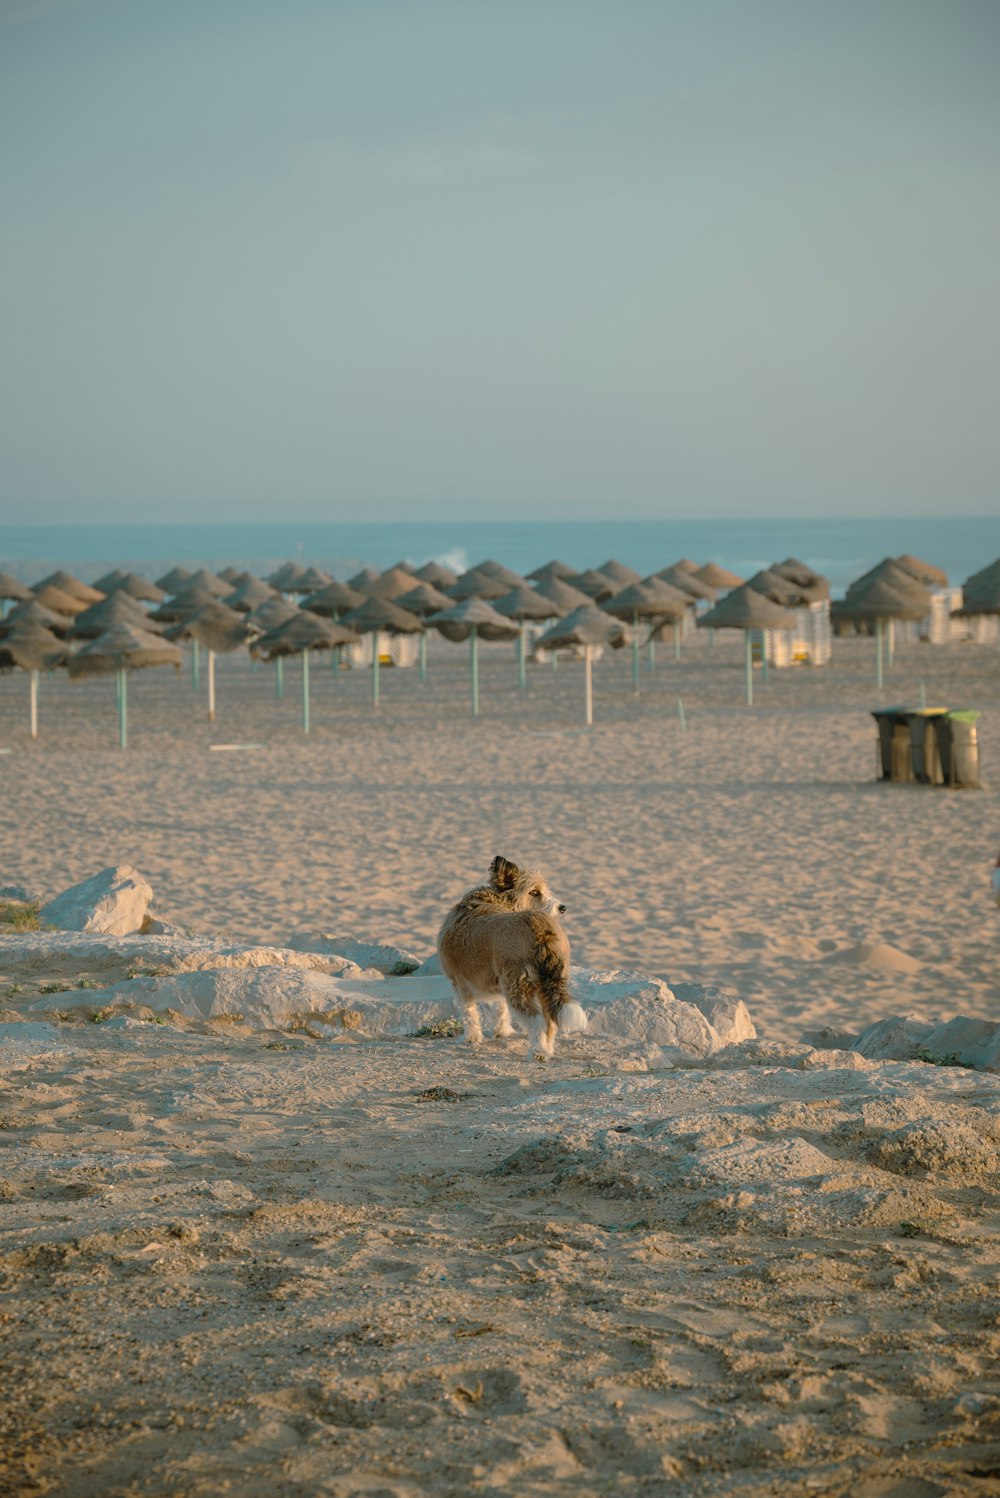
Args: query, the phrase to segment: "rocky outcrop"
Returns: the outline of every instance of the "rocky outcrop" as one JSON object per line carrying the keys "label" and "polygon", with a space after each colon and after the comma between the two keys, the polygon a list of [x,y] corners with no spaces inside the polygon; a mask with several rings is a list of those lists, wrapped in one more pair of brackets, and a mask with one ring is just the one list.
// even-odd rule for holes
{"label": "rocky outcrop", "polygon": [[129,864],[107,868],[66,890],[44,906],[39,913],[41,920],[57,929],[119,935],[125,935],[140,931],[147,916],[154,892],[147,880]]}

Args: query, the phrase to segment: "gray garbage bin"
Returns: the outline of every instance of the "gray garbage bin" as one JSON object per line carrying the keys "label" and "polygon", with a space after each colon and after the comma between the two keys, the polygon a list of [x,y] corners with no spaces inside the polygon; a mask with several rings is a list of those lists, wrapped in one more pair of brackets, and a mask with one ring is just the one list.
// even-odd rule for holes
{"label": "gray garbage bin", "polygon": [[965,709],[899,707],[873,710],[879,733],[879,779],[895,782],[972,787],[980,787],[977,727],[978,711]]}

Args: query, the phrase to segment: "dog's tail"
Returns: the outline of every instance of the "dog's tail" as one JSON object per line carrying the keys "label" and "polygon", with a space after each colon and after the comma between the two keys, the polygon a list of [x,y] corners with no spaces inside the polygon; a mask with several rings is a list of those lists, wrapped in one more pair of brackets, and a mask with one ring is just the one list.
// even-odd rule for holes
{"label": "dog's tail", "polygon": [[568,986],[568,949],[564,940],[558,941],[550,928],[536,929],[538,948],[536,963],[538,981],[546,1010],[565,1034],[587,1030],[587,1019],[582,1007],[571,996]]}

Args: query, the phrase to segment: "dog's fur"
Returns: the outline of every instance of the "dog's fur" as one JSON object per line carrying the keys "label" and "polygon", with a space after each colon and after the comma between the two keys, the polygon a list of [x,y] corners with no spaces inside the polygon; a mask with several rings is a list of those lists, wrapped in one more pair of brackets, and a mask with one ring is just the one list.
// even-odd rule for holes
{"label": "dog's fur", "polygon": [[568,987],[570,947],[558,917],[565,911],[537,871],[521,868],[498,854],[492,861],[489,883],[470,890],[448,914],[438,936],[438,952],[443,973],[449,978],[463,1007],[466,1039],[473,1044],[483,1041],[477,1002],[487,1000],[500,1004],[495,1036],[502,1039],[514,1034],[510,1009],[529,1018],[532,1045],[539,1061],[551,1057],[557,1027],[567,1031],[586,1030],[586,1016],[571,996]]}

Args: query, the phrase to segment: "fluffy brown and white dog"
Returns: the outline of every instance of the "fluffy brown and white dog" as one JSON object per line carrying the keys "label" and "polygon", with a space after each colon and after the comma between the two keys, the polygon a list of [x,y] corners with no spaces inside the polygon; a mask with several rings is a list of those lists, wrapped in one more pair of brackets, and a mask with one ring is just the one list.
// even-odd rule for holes
{"label": "fluffy brown and white dog", "polygon": [[568,1033],[587,1029],[586,1015],[568,990],[570,951],[568,939],[557,917],[565,911],[537,871],[521,868],[498,854],[491,863],[489,883],[470,890],[448,914],[438,936],[438,953],[443,973],[448,977],[463,1007],[466,1039],[475,1045],[483,1039],[477,1003],[484,1000],[500,1004],[494,1035],[501,1039],[514,1034],[510,1010],[528,1018],[530,1042],[539,1061],[551,1057],[557,1027]]}

